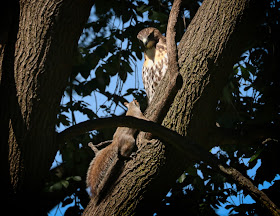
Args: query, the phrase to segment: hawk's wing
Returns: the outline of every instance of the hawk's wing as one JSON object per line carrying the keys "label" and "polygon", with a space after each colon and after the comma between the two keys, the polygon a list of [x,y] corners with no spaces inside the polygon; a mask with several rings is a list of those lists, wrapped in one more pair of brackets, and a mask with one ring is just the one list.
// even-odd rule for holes
{"label": "hawk's wing", "polygon": [[148,102],[150,103],[153,97],[156,88],[159,84],[161,80],[164,76],[167,70],[168,60],[167,56],[166,47],[164,46],[157,46],[155,50],[155,56],[153,60],[146,57],[145,56],[145,61],[143,65],[142,74],[143,82],[148,98]]}

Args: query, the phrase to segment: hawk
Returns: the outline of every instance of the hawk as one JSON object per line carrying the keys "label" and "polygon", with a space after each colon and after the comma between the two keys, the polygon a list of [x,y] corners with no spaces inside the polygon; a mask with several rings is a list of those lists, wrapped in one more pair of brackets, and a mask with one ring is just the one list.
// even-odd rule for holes
{"label": "hawk", "polygon": [[168,62],[166,42],[166,38],[162,35],[158,29],[151,27],[142,30],[138,33],[137,37],[142,43],[145,49],[144,52],[144,57],[145,59],[142,70],[142,77],[144,86],[148,99],[148,103],[150,103],[154,95],[156,87],[158,86],[161,80],[164,76],[167,70]]}

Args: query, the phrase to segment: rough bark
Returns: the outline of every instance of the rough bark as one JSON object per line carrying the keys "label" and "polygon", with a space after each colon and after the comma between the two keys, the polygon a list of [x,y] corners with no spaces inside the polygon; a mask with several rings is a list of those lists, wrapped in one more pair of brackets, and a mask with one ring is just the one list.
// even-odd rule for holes
{"label": "rough bark", "polygon": [[[243,0],[237,1],[209,0],[205,0],[192,21],[182,39],[179,46],[179,59],[180,73],[183,79],[183,85],[177,94],[172,105],[163,122],[163,125],[176,131],[180,134],[188,137],[192,139],[197,143],[202,143],[207,149],[208,134],[214,125],[214,114],[218,98],[236,59],[241,53],[244,45],[250,35],[249,32],[253,29],[253,25],[249,24],[258,14],[256,8],[252,8],[256,1]],[[150,212],[169,190],[172,184],[183,171],[190,159],[166,146],[158,140],[154,140],[148,141],[143,138],[145,133],[140,133],[137,144],[138,148],[135,158],[127,163],[124,171],[118,179],[110,193],[99,205],[95,205],[91,200],[83,215],[128,215],[137,214],[142,215],[145,213]],[[167,88],[169,80],[166,75],[157,90],[155,97],[148,109],[146,115],[147,118],[151,117],[157,110],[157,106]]]}
{"label": "rough bark", "polygon": [[10,202],[18,202],[21,207],[30,209],[26,203],[28,199],[23,199],[27,194],[34,199],[27,202],[37,201],[42,189],[43,180],[48,172],[58,148],[56,141],[55,125],[59,104],[68,80],[71,70],[71,64],[79,37],[86,22],[93,2],[88,0],[80,1],[54,1],[50,0],[44,1],[31,0],[29,1],[14,1],[10,8],[12,12],[12,26],[8,31],[8,38],[5,44],[0,45],[1,79],[0,93],[1,97],[1,128],[5,129],[1,133],[1,173],[5,173],[2,186],[8,191],[2,196]]}

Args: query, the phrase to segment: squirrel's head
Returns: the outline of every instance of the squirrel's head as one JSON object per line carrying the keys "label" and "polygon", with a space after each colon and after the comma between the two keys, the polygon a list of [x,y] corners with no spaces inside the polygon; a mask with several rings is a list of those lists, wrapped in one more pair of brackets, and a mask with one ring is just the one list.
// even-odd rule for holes
{"label": "squirrel's head", "polygon": [[140,106],[137,100],[133,99],[133,101],[129,103],[125,102],[124,104],[128,109],[131,108],[133,107],[131,106],[137,106],[135,107],[140,108]]}

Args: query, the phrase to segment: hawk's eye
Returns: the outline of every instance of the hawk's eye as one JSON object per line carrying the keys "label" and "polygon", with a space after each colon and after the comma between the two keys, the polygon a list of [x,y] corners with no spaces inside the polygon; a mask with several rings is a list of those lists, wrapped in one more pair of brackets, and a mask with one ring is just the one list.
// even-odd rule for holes
{"label": "hawk's eye", "polygon": [[149,40],[154,39],[154,32],[152,32],[148,37]]}

